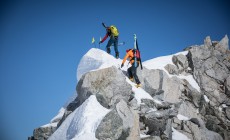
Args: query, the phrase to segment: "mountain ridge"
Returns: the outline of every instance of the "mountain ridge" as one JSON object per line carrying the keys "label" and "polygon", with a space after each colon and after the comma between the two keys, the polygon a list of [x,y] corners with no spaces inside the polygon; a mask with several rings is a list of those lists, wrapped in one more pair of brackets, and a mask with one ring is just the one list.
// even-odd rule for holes
{"label": "mountain ridge", "polygon": [[[90,49],[82,58],[78,66],[77,77],[78,77],[77,94],[76,98],[65,107],[60,110],[60,114],[51,121],[50,125],[40,127],[34,130],[34,135],[28,139],[64,139],[68,140],[81,139],[133,139],[131,140],[140,139],[146,140],[157,139],[178,139],[182,138],[191,139],[199,139],[203,140],[207,139],[220,140],[230,138],[230,120],[230,103],[229,99],[230,93],[230,55],[227,34],[220,42],[216,41],[211,41],[210,37],[206,37],[204,41],[204,45],[192,46],[185,49],[185,51],[172,55],[153,59],[143,62],[144,70],[137,69],[137,73],[142,84],[142,88],[136,88],[134,83],[129,80],[126,76],[126,70],[128,66],[128,62],[120,69],[121,59],[116,59],[110,55],[103,51],[95,48]],[[78,120],[83,119],[84,113],[81,113],[74,117],[74,112],[80,108],[84,108],[85,102],[89,102],[89,98],[95,103],[95,107],[100,108],[98,104],[108,111],[97,121],[92,125],[98,127],[90,130],[90,138],[87,130],[83,131],[79,131],[86,122]],[[80,121],[83,125],[77,126]],[[95,116],[99,115],[96,112]],[[65,129],[60,129],[66,126]],[[85,116],[86,118],[91,115]]]}

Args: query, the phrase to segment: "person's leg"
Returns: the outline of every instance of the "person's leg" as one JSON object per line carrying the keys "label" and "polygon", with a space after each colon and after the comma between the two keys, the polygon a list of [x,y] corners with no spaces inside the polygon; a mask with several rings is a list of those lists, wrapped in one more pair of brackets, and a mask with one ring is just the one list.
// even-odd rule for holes
{"label": "person's leg", "polygon": [[141,84],[140,83],[139,79],[136,73],[136,71],[137,67],[136,67],[133,65],[132,64],[131,71],[131,72],[137,84]]}
{"label": "person's leg", "polygon": [[114,40],[114,49],[116,56],[116,58],[119,58],[118,43],[118,37],[115,37]]}
{"label": "person's leg", "polygon": [[108,54],[112,53],[111,52],[110,46],[112,45],[113,41],[113,39],[111,37],[107,44],[106,49]]}
{"label": "person's leg", "polygon": [[132,67],[129,67],[127,71],[128,71],[128,75],[129,79],[132,79],[133,77],[132,72],[131,68],[132,70]]}

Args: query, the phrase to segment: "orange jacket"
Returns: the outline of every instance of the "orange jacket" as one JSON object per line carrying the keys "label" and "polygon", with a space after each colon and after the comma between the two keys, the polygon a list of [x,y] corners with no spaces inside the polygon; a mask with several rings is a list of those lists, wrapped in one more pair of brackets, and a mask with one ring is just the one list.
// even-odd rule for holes
{"label": "orange jacket", "polygon": [[131,48],[126,54],[126,55],[123,60],[122,63],[123,65],[128,57],[129,59],[131,64],[135,63],[134,62],[133,57],[134,57],[133,50]]}

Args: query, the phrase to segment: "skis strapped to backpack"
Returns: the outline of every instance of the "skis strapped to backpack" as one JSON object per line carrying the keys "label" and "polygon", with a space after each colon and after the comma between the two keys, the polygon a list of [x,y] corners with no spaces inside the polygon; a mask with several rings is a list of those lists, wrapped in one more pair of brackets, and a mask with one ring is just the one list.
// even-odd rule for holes
{"label": "skis strapped to backpack", "polygon": [[141,71],[143,69],[142,64],[140,52],[138,45],[137,40],[136,34],[134,34],[134,66],[137,66],[137,61],[140,61]]}

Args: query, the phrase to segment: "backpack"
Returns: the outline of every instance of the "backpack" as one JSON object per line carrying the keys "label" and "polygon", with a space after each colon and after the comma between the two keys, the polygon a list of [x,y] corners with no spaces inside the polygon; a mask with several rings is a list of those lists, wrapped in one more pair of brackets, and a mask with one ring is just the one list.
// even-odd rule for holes
{"label": "backpack", "polygon": [[[133,49],[133,54],[134,52],[135,51],[136,51],[136,55],[137,61],[140,61],[140,51],[136,49],[136,50]],[[134,57],[135,57],[135,56],[134,55]]]}
{"label": "backpack", "polygon": [[117,28],[115,27],[117,26],[111,25],[110,28],[112,36],[118,36],[119,34],[119,32]]}

